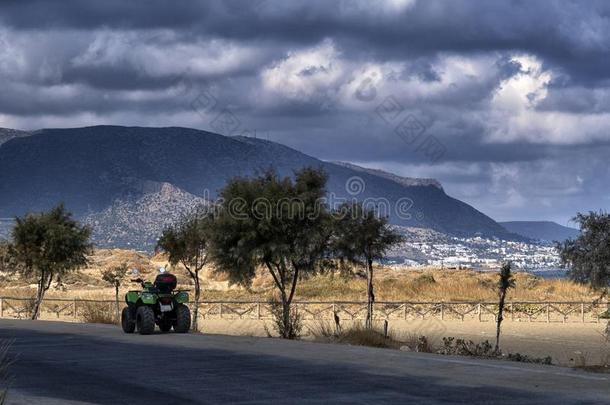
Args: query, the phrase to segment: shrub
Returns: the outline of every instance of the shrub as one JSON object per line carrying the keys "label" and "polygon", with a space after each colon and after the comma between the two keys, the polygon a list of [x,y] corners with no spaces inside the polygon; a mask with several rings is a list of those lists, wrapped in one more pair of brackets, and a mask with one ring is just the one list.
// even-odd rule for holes
{"label": "shrub", "polygon": [[530,363],[549,365],[553,364],[552,363],[552,357],[548,356],[541,358],[532,357],[518,353],[509,353],[506,358],[511,361]]}
{"label": "shrub", "polygon": [[436,352],[440,354],[480,357],[497,357],[500,353],[494,349],[490,342],[487,340],[481,343],[476,343],[471,340],[459,339],[452,337],[444,337],[442,340],[443,344],[440,350]]}
{"label": "shrub", "polygon": [[[303,326],[302,321],[302,317],[295,306],[290,306],[289,315],[287,319],[284,319],[284,307],[281,302],[274,298],[271,298],[269,302],[271,314],[273,318],[273,328],[279,336],[289,339],[298,339],[301,335]],[[270,338],[272,335],[265,325],[265,331]]]}

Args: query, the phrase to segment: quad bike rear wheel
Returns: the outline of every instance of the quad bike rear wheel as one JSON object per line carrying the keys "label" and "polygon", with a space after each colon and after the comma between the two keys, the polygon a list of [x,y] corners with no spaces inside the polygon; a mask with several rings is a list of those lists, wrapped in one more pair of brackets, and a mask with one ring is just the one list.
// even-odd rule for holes
{"label": "quad bike rear wheel", "polygon": [[132,333],[135,331],[136,323],[131,310],[129,307],[124,307],[121,314],[121,324],[122,328],[125,333]]}
{"label": "quad bike rear wheel", "polygon": [[150,307],[146,306],[140,306],[137,311],[136,316],[136,321],[138,332],[142,335],[146,335],[154,333],[155,323],[154,311]]}
{"label": "quad bike rear wheel", "polygon": [[190,309],[185,304],[181,304],[176,307],[176,318],[173,325],[175,333],[186,333],[189,331],[191,324],[191,320]]}

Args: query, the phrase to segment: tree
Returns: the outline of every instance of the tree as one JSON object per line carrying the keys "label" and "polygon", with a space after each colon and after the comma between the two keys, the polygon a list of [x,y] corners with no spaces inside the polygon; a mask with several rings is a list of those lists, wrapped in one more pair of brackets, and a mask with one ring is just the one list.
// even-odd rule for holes
{"label": "tree", "polygon": [[208,261],[208,255],[210,240],[210,234],[213,218],[211,214],[204,208],[198,208],[192,213],[181,220],[178,224],[166,228],[158,242],[157,246],[169,254],[169,262],[173,265],[182,264],[189,274],[194,283],[195,292],[194,303],[194,314],[192,324],[192,329],[198,331],[198,309],[201,296],[201,288],[199,274]]}
{"label": "tree", "polygon": [[122,263],[122,264],[106,270],[102,272],[102,279],[106,282],[111,285],[115,288],[116,317],[117,320],[120,319],[119,314],[119,288],[121,284],[123,278],[128,271],[128,267],[126,263]]}
{"label": "tree", "polygon": [[589,284],[592,288],[599,290],[605,295],[610,284],[610,214],[591,212],[587,214],[578,213],[574,219],[580,226],[581,234],[577,239],[570,239],[557,243],[556,247],[559,253],[562,266],[568,269],[568,276],[576,282]]}
{"label": "tree", "polygon": [[16,224],[12,231],[12,240],[10,246],[10,255],[21,265],[20,270],[26,276],[35,278],[37,283],[37,291],[31,318],[36,320],[45,293],[50,287],[52,281],[71,271],[75,270],[87,264],[87,256],[93,248],[89,241],[91,230],[86,226],[82,226],[72,218],[71,213],[67,212],[63,205],[59,205],[48,212],[37,214],[28,214],[20,218],[16,218]]}
{"label": "tree", "polygon": [[333,239],[333,249],[339,258],[343,258],[351,262],[365,267],[367,279],[367,305],[366,328],[372,328],[373,316],[373,309],[375,300],[374,289],[374,271],[373,262],[383,259],[388,249],[403,240],[402,236],[397,233],[389,227],[387,218],[378,216],[374,210],[365,210],[361,203],[354,202],[342,204],[336,216],[335,231]]}
{"label": "tree", "polygon": [[295,173],[294,181],[291,177],[280,178],[272,169],[255,178],[236,178],[229,182],[221,192],[221,202],[215,215],[212,249],[212,255],[217,271],[227,274],[231,282],[249,286],[256,273],[257,268],[262,267],[271,275],[278,292],[282,310],[280,321],[283,327],[277,329],[281,337],[290,339],[298,337],[298,329],[291,312],[291,305],[300,278],[316,272],[316,264],[323,256],[328,247],[330,217],[326,206],[322,202],[325,195],[326,175],[323,171],[306,168]]}
{"label": "tree", "polygon": [[503,265],[499,274],[499,278],[497,286],[498,290],[499,298],[497,321],[495,352],[499,352],[499,343],[501,327],[501,324],[503,320],[503,315],[505,303],[505,299],[507,294],[508,289],[515,287],[515,281],[511,269],[512,266],[510,262],[508,262]]}

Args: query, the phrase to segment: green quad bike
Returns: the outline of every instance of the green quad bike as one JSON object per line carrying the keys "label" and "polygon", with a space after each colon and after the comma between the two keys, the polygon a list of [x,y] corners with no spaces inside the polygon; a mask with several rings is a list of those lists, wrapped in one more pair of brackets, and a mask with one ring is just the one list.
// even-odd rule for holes
{"label": "green quad bike", "polygon": [[[191,325],[191,317],[190,310],[186,304],[188,300],[188,293],[183,290],[174,290],[177,282],[176,277],[162,270],[153,283],[144,281],[140,278],[130,281],[142,284],[142,290],[135,290],[127,292],[125,299],[127,306],[122,310],[121,319],[122,330],[126,333],[132,333],[136,330],[143,335],[153,334],[156,324],[162,332],[168,332],[173,327],[176,333],[187,333]],[[137,270],[134,270],[134,275],[138,274]]]}

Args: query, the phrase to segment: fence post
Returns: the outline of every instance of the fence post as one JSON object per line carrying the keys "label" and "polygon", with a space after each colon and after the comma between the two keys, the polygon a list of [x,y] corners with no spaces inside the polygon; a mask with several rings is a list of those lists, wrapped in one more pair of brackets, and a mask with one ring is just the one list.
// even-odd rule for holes
{"label": "fence post", "polygon": [[444,304],[442,301],[440,304],[441,318],[441,320],[444,320]]}
{"label": "fence post", "polygon": [[584,302],[581,302],[581,317],[582,323],[585,323],[585,317]]}
{"label": "fence post", "polygon": [[550,304],[547,303],[546,306],[546,311],[547,323],[550,323]]}
{"label": "fence post", "polygon": [[223,307],[221,302],[219,305],[219,315],[220,319],[222,319],[223,311],[222,309]]}
{"label": "fence post", "polygon": [[512,303],[510,303],[509,306],[511,314],[511,321],[514,321],[514,304]]}
{"label": "fence post", "polygon": [[482,321],[481,317],[482,319],[481,308],[481,303],[478,303],[477,307],[478,319],[480,323]]}
{"label": "fence post", "polygon": [[4,316],[3,299],[4,298],[0,298],[0,317],[3,317]]}
{"label": "fence post", "polygon": [[73,320],[76,321],[77,319],[77,314],[76,310],[77,306],[76,298],[74,298],[73,301]]}
{"label": "fence post", "polygon": [[261,316],[261,309],[260,302],[257,302],[257,311],[256,309],[257,320],[260,320]]}

